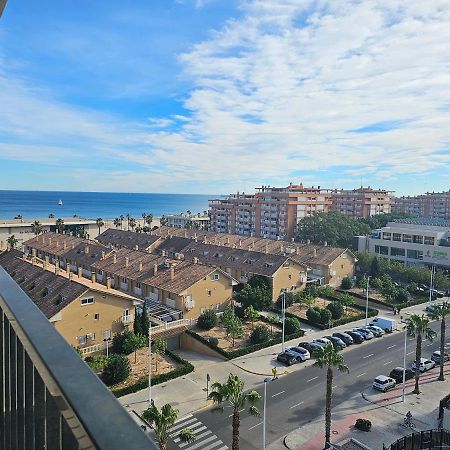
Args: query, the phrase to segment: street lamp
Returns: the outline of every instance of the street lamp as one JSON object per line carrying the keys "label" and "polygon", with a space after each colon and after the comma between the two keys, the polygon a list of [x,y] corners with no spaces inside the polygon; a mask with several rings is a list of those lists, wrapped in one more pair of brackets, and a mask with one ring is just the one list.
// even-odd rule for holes
{"label": "street lamp", "polygon": [[149,325],[149,332],[148,336],[149,340],[148,351],[148,402],[150,407],[152,403],[151,377],[151,368],[152,370],[151,363],[151,356],[152,358],[151,349],[151,342],[152,344],[151,337],[152,339],[151,333],[151,329],[152,325],[150,320]]}
{"label": "street lamp", "polygon": [[[403,365],[403,374],[402,385],[403,383],[402,390],[402,402],[406,401],[405,400],[406,377],[406,365],[407,345],[407,338],[408,334],[407,332],[407,328],[405,325],[404,330],[405,330],[404,345]],[[407,323],[402,320],[401,323]]]}
{"label": "street lamp", "polygon": [[435,265],[432,265],[431,269],[430,280],[429,298],[429,305],[431,305],[432,299],[432,294],[433,282],[435,269]]}
{"label": "street lamp", "polygon": [[264,379],[264,386],[263,407],[263,450],[267,449],[266,448],[266,404],[267,388],[267,384],[270,382],[277,380],[278,379],[274,377],[272,378],[268,377]]}
{"label": "street lamp", "polygon": [[365,319],[365,326],[368,326],[368,313],[369,295],[369,288],[370,276],[367,276],[366,293],[366,302]]}

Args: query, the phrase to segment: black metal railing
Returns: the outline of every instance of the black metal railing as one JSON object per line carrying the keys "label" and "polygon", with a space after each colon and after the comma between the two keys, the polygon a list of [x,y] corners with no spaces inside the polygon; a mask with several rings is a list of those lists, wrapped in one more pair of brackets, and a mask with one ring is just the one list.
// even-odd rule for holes
{"label": "black metal railing", "polygon": [[415,432],[410,435],[401,438],[389,446],[383,445],[383,450],[421,450],[444,449],[450,449],[450,432],[444,429],[439,430],[430,430]]}
{"label": "black metal railing", "polygon": [[60,335],[36,306],[0,266],[0,449],[57,449],[152,450],[158,449],[110,392]]}

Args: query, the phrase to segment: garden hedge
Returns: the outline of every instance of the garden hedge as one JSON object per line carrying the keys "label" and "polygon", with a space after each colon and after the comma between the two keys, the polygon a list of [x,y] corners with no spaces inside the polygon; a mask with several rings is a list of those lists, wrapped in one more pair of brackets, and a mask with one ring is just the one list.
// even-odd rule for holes
{"label": "garden hedge", "polygon": [[[166,349],[166,354],[174,360],[181,365],[175,369],[169,372],[160,375],[152,376],[152,386],[163,383],[165,382],[190,373],[194,370],[194,366],[190,362],[185,360],[178,355]],[[121,397],[128,394],[136,392],[143,389],[148,388],[148,376],[144,377],[141,377],[137,382],[132,385],[123,388],[117,389],[112,391],[116,397]]]}

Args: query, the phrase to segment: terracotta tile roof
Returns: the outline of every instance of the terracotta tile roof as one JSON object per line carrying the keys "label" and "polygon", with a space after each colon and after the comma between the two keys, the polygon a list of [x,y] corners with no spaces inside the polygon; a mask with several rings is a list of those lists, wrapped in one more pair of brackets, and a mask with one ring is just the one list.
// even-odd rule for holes
{"label": "terracotta tile roof", "polygon": [[96,239],[99,242],[104,245],[111,246],[118,248],[129,248],[129,249],[145,251],[154,243],[159,240],[159,236],[145,233],[140,233],[110,228],[101,233]]}
{"label": "terracotta tile roof", "polygon": [[174,237],[162,238],[156,249],[159,253],[166,252],[167,256],[173,257],[177,253],[182,253],[183,249],[190,244],[192,240],[188,238],[180,237],[172,236]]}
{"label": "terracotta tile roof", "polygon": [[100,260],[104,257],[112,252],[112,250],[108,249],[104,246],[96,243],[81,243],[77,245],[62,255],[68,261],[77,263],[78,266],[90,267],[94,263]]}
{"label": "terracotta tile roof", "polygon": [[88,291],[87,287],[74,281],[68,280],[42,268],[31,264],[21,259],[23,254],[18,251],[11,251],[0,254],[0,263],[21,288],[43,313],[47,318],[51,318],[69,304]]}

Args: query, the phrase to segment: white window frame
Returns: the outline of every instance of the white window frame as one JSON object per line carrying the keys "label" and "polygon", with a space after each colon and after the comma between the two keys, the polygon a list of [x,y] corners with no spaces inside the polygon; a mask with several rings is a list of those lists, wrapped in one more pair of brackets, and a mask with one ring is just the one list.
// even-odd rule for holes
{"label": "white window frame", "polygon": [[96,303],[95,302],[94,297],[86,297],[81,299],[81,305],[84,306],[88,305]]}
{"label": "white window frame", "polygon": [[212,278],[213,281],[218,281],[220,279],[220,275],[216,273],[214,273],[211,278]]}
{"label": "white window frame", "polygon": [[87,341],[87,336],[85,335],[81,336],[78,336],[77,338],[79,346],[80,345],[86,345]]}

